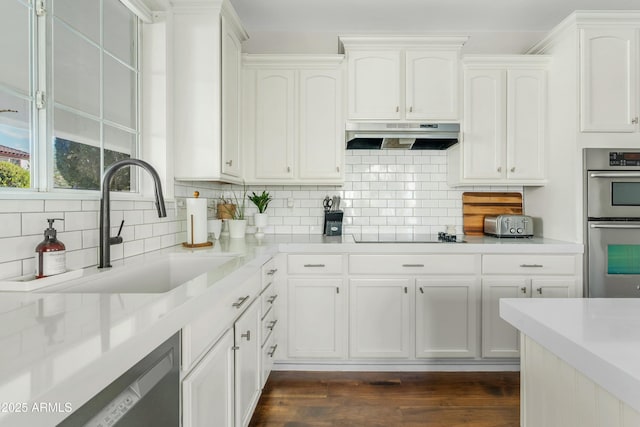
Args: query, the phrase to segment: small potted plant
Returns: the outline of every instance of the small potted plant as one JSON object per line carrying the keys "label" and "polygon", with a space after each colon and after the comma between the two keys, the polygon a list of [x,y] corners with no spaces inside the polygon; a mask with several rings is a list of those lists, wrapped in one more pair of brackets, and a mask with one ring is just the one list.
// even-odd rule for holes
{"label": "small potted plant", "polygon": [[252,191],[252,195],[248,197],[250,201],[254,203],[259,212],[254,214],[254,220],[257,231],[254,236],[259,239],[265,236],[264,235],[262,228],[266,227],[268,222],[268,216],[265,212],[269,204],[272,200],[272,198],[268,192],[264,191],[259,195]]}
{"label": "small potted plant", "polygon": [[229,227],[230,238],[244,238],[246,230],[246,224],[245,213],[247,194],[246,185],[243,184],[243,190],[242,197],[238,198],[234,190],[233,194],[235,201],[235,208],[233,217],[228,221]]}

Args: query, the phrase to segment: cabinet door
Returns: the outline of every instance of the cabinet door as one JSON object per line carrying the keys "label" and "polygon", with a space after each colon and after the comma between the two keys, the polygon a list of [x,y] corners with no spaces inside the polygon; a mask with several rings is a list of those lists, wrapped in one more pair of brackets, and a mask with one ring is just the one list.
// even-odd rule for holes
{"label": "cabinet door", "polygon": [[479,70],[469,69],[465,71],[464,106],[464,121],[463,161],[464,179],[503,179],[505,175],[505,164],[506,128],[505,124],[506,110],[506,70]]}
{"label": "cabinet door", "polygon": [[300,163],[299,173],[301,179],[340,179],[344,152],[344,122],[342,114],[342,100],[341,71],[337,69],[320,71],[310,70],[300,70],[300,110],[299,148]]}
{"label": "cabinet door", "polygon": [[405,84],[406,104],[405,117],[410,120],[431,120],[435,119],[446,120],[453,120],[458,119],[459,91],[459,56],[457,51],[430,51],[407,51],[405,56],[406,66],[406,79]]}
{"label": "cabinet door", "polygon": [[477,293],[478,285],[474,277],[470,278],[440,278],[418,279],[416,283],[416,357],[476,357],[478,352],[478,307],[479,301]]}
{"label": "cabinet door", "polygon": [[546,278],[544,279],[532,279],[531,282],[532,296],[539,298],[570,298],[575,297],[576,283],[574,278]]}
{"label": "cabinet door", "polygon": [[261,376],[260,361],[261,357],[260,334],[260,303],[257,299],[234,324],[235,336],[235,427],[242,427],[247,426],[259,397],[261,388]]}
{"label": "cabinet door", "polygon": [[509,298],[530,297],[530,286],[526,278],[520,277],[518,278],[506,279],[502,278],[498,279],[482,279],[482,357],[498,357],[515,358],[519,357],[520,352],[519,343],[519,333],[515,328],[501,318],[499,314],[499,298]]}
{"label": "cabinet door", "polygon": [[227,26],[225,18],[222,15],[222,83],[221,87],[222,101],[222,163],[221,167],[222,173],[236,177],[241,177],[240,128],[240,90],[241,44],[237,37]]}
{"label": "cabinet door", "polygon": [[411,334],[410,329],[413,318],[411,310],[411,296],[413,292],[413,286],[409,279],[400,278],[396,279],[350,279],[350,358],[405,358],[410,356],[411,342]]}
{"label": "cabinet door", "polygon": [[637,30],[628,28],[606,29],[581,29],[580,45],[581,89],[580,87],[581,131],[622,132],[634,132],[637,128],[637,63],[638,57]]}
{"label": "cabinet door", "polygon": [[258,70],[256,84],[256,145],[255,160],[256,164],[255,177],[261,179],[288,179],[293,177],[293,148],[295,128],[295,72],[291,70]]}
{"label": "cabinet door", "polygon": [[234,356],[233,352],[234,340],[233,331],[229,330],[223,336],[190,373],[185,378],[182,383],[183,403],[183,421],[184,427],[197,427],[214,426],[233,427],[234,369]]}
{"label": "cabinet door", "polygon": [[348,53],[348,103],[349,107],[348,118],[353,119],[400,119],[404,111],[400,97],[400,51],[355,51]]}
{"label": "cabinet door", "polygon": [[507,178],[515,180],[529,180],[544,179],[544,153],[546,137],[546,119],[547,105],[546,70],[508,70],[507,76]]}
{"label": "cabinet door", "polygon": [[312,279],[288,279],[288,314],[287,318],[288,338],[288,357],[325,358],[344,358],[344,332],[346,328],[343,283],[341,279],[316,278]]}

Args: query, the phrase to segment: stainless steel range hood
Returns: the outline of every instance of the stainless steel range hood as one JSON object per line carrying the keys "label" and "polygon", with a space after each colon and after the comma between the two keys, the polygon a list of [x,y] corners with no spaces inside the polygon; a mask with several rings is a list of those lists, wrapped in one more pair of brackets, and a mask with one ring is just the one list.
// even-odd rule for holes
{"label": "stainless steel range hood", "polygon": [[456,123],[374,123],[346,122],[346,146],[347,150],[360,149],[393,149],[416,150],[444,150],[459,141],[460,125]]}

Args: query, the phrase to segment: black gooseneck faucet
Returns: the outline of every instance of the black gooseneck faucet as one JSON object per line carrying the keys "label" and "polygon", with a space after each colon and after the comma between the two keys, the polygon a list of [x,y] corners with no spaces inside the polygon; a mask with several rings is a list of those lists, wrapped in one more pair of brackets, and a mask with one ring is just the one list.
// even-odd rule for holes
{"label": "black gooseneck faucet", "polygon": [[110,260],[110,245],[115,244],[122,243],[122,237],[118,237],[110,238],[110,181],[114,174],[121,168],[125,166],[138,166],[146,170],[154,179],[156,206],[159,218],[166,217],[166,209],[162,192],[160,178],[156,170],[147,162],[137,159],[124,159],[111,164],[105,171],[102,180],[102,193],[100,209],[100,236],[99,263],[98,268],[106,268],[111,267]]}

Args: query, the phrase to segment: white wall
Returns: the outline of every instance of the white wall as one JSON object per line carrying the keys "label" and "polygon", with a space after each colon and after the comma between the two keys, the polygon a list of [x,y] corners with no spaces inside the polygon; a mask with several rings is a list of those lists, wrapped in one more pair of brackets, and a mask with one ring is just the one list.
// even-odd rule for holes
{"label": "white wall", "polygon": [[[243,53],[271,53],[276,54],[301,53],[334,54],[339,52],[338,36],[347,33],[323,32],[250,32],[250,38],[243,43]],[[463,48],[462,54],[520,54],[524,53],[544,36],[546,32],[463,32],[454,35],[468,35],[470,38]]]}

